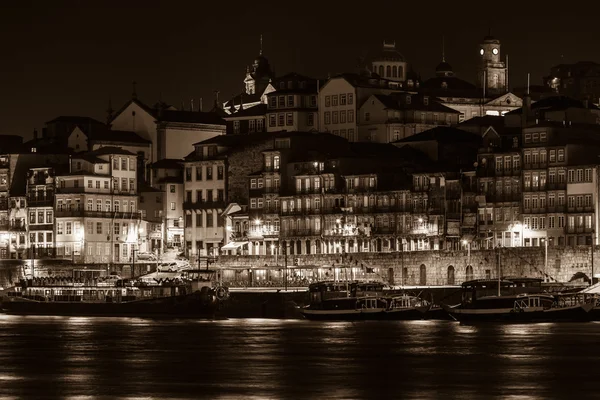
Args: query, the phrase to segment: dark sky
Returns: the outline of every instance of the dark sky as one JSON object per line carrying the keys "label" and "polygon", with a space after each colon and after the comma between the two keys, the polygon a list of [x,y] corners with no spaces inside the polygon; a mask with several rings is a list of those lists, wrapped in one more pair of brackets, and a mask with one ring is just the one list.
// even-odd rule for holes
{"label": "dark sky", "polygon": [[0,134],[21,134],[29,139],[34,128],[41,129],[45,122],[60,115],[90,116],[104,121],[108,98],[112,96],[113,108],[118,109],[131,95],[131,81],[138,81],[138,96],[151,106],[162,93],[162,99],[177,106],[184,100],[203,97],[205,110],[213,103],[213,89],[221,89],[221,99],[241,90],[246,67],[258,54],[260,33],[264,35],[264,52],[278,74],[294,71],[308,75],[325,77],[329,72],[353,71],[357,58],[378,51],[383,39],[395,39],[398,48],[424,79],[430,77],[441,57],[441,37],[445,36],[446,58],[460,77],[473,82],[478,58],[478,45],[491,27],[492,34],[501,40],[503,54],[509,54],[511,87],[525,84],[527,71],[532,73],[532,84],[539,84],[551,66],[560,62],[600,61],[600,46],[596,39],[598,6],[588,5],[581,11],[552,7],[547,3],[521,2],[495,8],[483,2],[430,2],[381,1],[379,6],[373,2],[303,1],[295,4],[284,1],[164,1],[112,0],[46,1],[1,1],[0,10],[0,44],[2,48],[0,63]]}

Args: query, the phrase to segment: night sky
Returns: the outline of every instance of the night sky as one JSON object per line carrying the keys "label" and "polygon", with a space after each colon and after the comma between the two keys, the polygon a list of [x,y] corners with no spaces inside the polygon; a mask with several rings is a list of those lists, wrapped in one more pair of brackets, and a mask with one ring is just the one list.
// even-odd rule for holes
{"label": "night sky", "polygon": [[452,7],[437,8],[435,2],[381,1],[382,10],[373,2],[303,1],[294,6],[285,1],[147,1],[128,0],[25,1],[3,2],[0,6],[0,38],[3,56],[0,63],[0,134],[20,134],[29,139],[34,128],[41,129],[46,121],[61,115],[89,116],[104,121],[108,98],[112,96],[113,108],[118,109],[131,97],[131,81],[136,80],[139,98],[151,106],[162,94],[162,100],[179,107],[183,99],[189,106],[190,99],[203,97],[205,111],[212,105],[214,89],[221,90],[221,100],[242,90],[245,67],[258,55],[260,33],[264,38],[264,53],[278,75],[293,71],[315,77],[326,77],[328,72],[354,71],[358,57],[377,53],[383,39],[396,40],[397,47],[424,79],[431,77],[441,57],[442,35],[446,44],[446,59],[460,78],[474,81],[478,57],[478,45],[490,28],[494,36],[501,40],[503,56],[509,54],[510,87],[525,85],[527,72],[531,72],[532,84],[539,84],[552,65],[583,60],[600,61],[600,45],[596,42],[598,5],[589,5],[582,11],[554,8],[547,3],[522,2],[493,7],[480,2],[453,2]]}

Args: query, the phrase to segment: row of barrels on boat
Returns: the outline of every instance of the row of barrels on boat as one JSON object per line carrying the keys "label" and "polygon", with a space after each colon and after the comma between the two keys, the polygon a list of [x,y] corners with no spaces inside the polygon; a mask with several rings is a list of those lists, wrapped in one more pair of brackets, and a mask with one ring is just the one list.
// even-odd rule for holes
{"label": "row of barrels on boat", "polygon": [[337,282],[320,282],[309,286],[309,306],[299,307],[299,311],[305,318],[313,320],[396,320],[447,319],[465,322],[494,321],[535,322],[584,321],[600,320],[600,296],[594,291],[579,291],[548,293],[542,287],[542,280],[537,278],[505,278],[500,280],[474,280],[463,283],[457,291],[460,298],[453,302],[449,301],[452,296],[440,299],[426,298],[423,292],[418,293],[400,292],[387,288],[383,284],[356,282],[341,284]]}

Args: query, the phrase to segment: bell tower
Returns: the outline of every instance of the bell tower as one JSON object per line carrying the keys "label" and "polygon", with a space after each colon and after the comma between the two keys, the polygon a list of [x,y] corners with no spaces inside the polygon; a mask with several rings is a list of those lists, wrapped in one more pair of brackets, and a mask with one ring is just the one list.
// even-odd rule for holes
{"label": "bell tower", "polygon": [[501,60],[501,45],[499,40],[488,34],[484,39],[479,48],[479,62],[477,82],[477,86],[484,89],[487,98],[488,94],[495,95],[503,94],[507,92],[507,70],[506,63]]}

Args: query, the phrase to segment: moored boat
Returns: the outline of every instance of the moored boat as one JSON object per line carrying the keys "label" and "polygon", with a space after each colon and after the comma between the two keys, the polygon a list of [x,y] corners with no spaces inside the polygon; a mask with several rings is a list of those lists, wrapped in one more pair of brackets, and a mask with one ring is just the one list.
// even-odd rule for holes
{"label": "moored boat", "polygon": [[104,277],[96,275],[90,270],[73,270],[73,277],[35,278],[22,280],[14,287],[6,292],[2,299],[1,306],[3,312],[11,314],[42,315],[104,316],[139,316],[216,317],[229,296],[228,289],[215,282],[216,270],[187,270],[172,276],[163,276],[160,272],[152,274],[153,278],[142,277],[135,279],[116,279],[112,276]]}
{"label": "moored boat", "polygon": [[455,306],[443,305],[443,307],[450,316],[456,320],[465,322],[488,321],[543,322],[566,321],[590,321],[589,311],[593,308],[593,303],[567,301],[559,296],[541,292],[541,279],[531,278],[517,278],[509,280],[494,280],[484,279],[465,282],[462,286],[462,300],[460,304]]}
{"label": "moored boat", "polygon": [[385,291],[382,284],[353,282],[347,286],[347,291],[331,290],[336,288],[336,284],[331,282],[322,282],[309,285],[310,303],[307,307],[301,307],[300,311],[305,318],[313,320],[407,320],[422,319],[431,306],[429,302],[416,296],[411,296],[406,294],[395,295]]}

